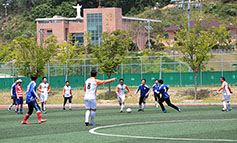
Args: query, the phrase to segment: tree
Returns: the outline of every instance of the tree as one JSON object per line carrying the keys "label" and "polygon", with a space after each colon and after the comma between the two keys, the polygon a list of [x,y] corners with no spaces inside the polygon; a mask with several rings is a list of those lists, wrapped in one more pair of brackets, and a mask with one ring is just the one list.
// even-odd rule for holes
{"label": "tree", "polygon": [[47,46],[47,47],[44,48],[42,45],[38,46],[36,42],[35,38],[28,38],[18,37],[13,40],[14,47],[14,51],[13,51],[15,56],[14,57],[16,61],[15,63],[18,68],[19,68],[18,72],[23,75],[25,76],[29,76],[32,74],[34,74],[38,76],[43,76],[45,71],[44,65],[54,56],[56,55],[56,44],[54,43],[57,43],[56,38],[57,37],[53,36],[46,41],[45,42]]}
{"label": "tree", "polygon": [[217,43],[215,37],[215,36],[211,29],[207,30],[202,30],[202,27],[200,22],[198,22],[194,27],[190,28],[190,33],[188,30],[187,25],[180,27],[180,32],[179,30],[176,34],[177,40],[176,46],[179,51],[184,55],[181,59],[185,62],[190,65],[191,68],[194,73],[195,79],[195,100],[198,99],[197,92],[197,75],[200,70],[204,68],[204,64],[203,63],[204,61],[208,61],[212,55],[208,55],[213,46]]}
{"label": "tree", "polygon": [[215,33],[215,37],[218,43],[218,48],[223,49],[229,49],[232,47],[230,46],[232,41],[230,35],[230,31],[227,30],[225,25],[223,25],[219,26],[217,29],[217,27],[213,27],[213,32]]}
{"label": "tree", "polygon": [[[100,67],[103,72],[103,74],[106,74],[108,78],[109,79],[110,79],[112,74],[116,72],[116,68],[121,64],[127,52],[126,49],[126,47],[128,47],[132,41],[132,38],[128,37],[128,33],[123,31],[122,33],[120,30],[116,30],[109,34],[109,33],[104,32],[102,36],[102,38],[103,42],[101,46],[95,47],[93,50],[93,54],[96,58],[99,65],[100,63]],[[109,95],[111,98],[111,87],[109,83]]]}

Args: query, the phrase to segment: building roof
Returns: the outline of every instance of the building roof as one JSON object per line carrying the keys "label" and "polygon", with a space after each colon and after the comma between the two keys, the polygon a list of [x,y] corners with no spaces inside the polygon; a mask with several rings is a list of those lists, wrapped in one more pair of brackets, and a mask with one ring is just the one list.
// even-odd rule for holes
{"label": "building roof", "polygon": [[72,18],[58,17],[55,17],[51,18],[38,18],[34,21],[44,21],[57,20],[72,20],[70,21],[77,20],[82,20],[85,18]]}
{"label": "building roof", "polygon": [[[214,26],[215,27],[219,27],[219,26],[224,24],[227,28],[228,30],[233,29],[237,29],[237,26],[233,25],[226,24],[219,22],[211,20],[202,20],[202,26],[206,27],[210,27],[210,28]],[[168,32],[171,31],[178,31],[179,29],[180,28],[176,25],[172,25],[174,26],[167,27],[163,29]],[[197,22],[198,21],[190,21],[190,26],[193,27]]]}
{"label": "building roof", "polygon": [[148,22],[148,21],[156,23],[161,22],[161,20],[147,19],[142,18],[128,17],[122,16],[122,19],[131,20],[137,21]]}

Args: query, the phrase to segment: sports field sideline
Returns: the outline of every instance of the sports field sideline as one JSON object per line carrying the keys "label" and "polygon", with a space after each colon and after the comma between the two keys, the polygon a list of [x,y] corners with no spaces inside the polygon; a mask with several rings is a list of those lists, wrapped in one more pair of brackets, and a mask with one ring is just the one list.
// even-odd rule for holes
{"label": "sports field sideline", "polygon": [[[172,143],[184,143],[227,142],[237,142],[237,107],[235,103],[231,112],[221,112],[222,107],[217,105],[209,106],[181,106],[182,113],[180,113],[166,106],[168,113],[160,113],[160,108],[156,108],[151,105],[145,109],[145,112],[137,112],[137,107],[129,107],[132,109],[132,113],[119,113],[119,107],[99,107],[96,113],[95,126],[86,127],[84,124],[84,118],[85,108],[78,108],[74,107],[72,111],[67,110],[65,111],[59,108],[49,108],[47,114],[41,116],[49,120],[43,124],[37,124],[37,116],[34,114],[29,120],[30,125],[22,125],[20,124],[25,115],[17,115],[13,112],[9,112],[5,109],[0,109],[0,142],[5,143],[19,142],[30,143],[37,143],[48,142],[52,143],[61,142],[80,143],[78,142],[96,143],[100,142],[107,143],[123,143],[130,142],[141,143],[145,142]],[[26,112],[27,108],[23,110]]]}

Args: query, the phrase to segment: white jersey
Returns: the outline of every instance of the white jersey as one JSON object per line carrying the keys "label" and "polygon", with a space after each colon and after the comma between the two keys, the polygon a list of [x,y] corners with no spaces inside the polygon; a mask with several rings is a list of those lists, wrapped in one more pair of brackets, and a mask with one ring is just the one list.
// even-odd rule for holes
{"label": "white jersey", "polygon": [[117,90],[120,96],[125,96],[125,89],[127,89],[127,87],[124,83],[123,85],[119,84],[118,86],[117,84]]}
{"label": "white jersey", "polygon": [[85,88],[86,90],[84,99],[96,99],[96,95],[98,84],[97,84],[95,79],[94,78],[90,78],[86,80],[85,84]]}
{"label": "white jersey", "polygon": [[72,96],[71,93],[71,89],[72,91],[71,86],[64,86],[64,97],[71,97]]}
{"label": "white jersey", "polygon": [[50,85],[47,83],[41,83],[39,86],[40,91],[41,89],[41,94],[44,95],[48,95],[48,92],[50,88]]}
{"label": "white jersey", "polygon": [[230,92],[229,87],[227,82],[223,82],[223,85],[221,86],[225,87],[223,89],[223,95],[230,95]]}

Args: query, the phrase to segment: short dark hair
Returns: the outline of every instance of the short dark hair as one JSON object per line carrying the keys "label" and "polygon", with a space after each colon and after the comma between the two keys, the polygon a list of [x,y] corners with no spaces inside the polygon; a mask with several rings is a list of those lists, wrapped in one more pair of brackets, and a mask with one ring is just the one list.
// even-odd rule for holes
{"label": "short dark hair", "polygon": [[47,79],[46,77],[42,77],[42,81],[43,80],[46,78]]}
{"label": "short dark hair", "polygon": [[158,81],[158,79],[155,79],[155,81]]}
{"label": "short dark hair", "polygon": [[69,81],[65,81],[66,84],[67,82],[70,83]]}
{"label": "short dark hair", "polygon": [[31,75],[31,80],[36,81],[37,79],[37,75]]}
{"label": "short dark hair", "polygon": [[146,83],[146,79],[144,79],[140,80],[143,81],[144,80]]}
{"label": "short dark hair", "polygon": [[17,77],[15,80],[15,83],[18,79]]}
{"label": "short dark hair", "polygon": [[163,84],[164,83],[162,79],[158,80],[158,83]]}
{"label": "short dark hair", "polygon": [[225,77],[222,76],[221,79],[225,81]]}
{"label": "short dark hair", "polygon": [[97,71],[96,70],[92,70],[91,73],[91,77],[96,77],[97,75]]}
{"label": "short dark hair", "polygon": [[122,81],[120,80],[124,81],[124,79],[122,78],[118,81]]}

